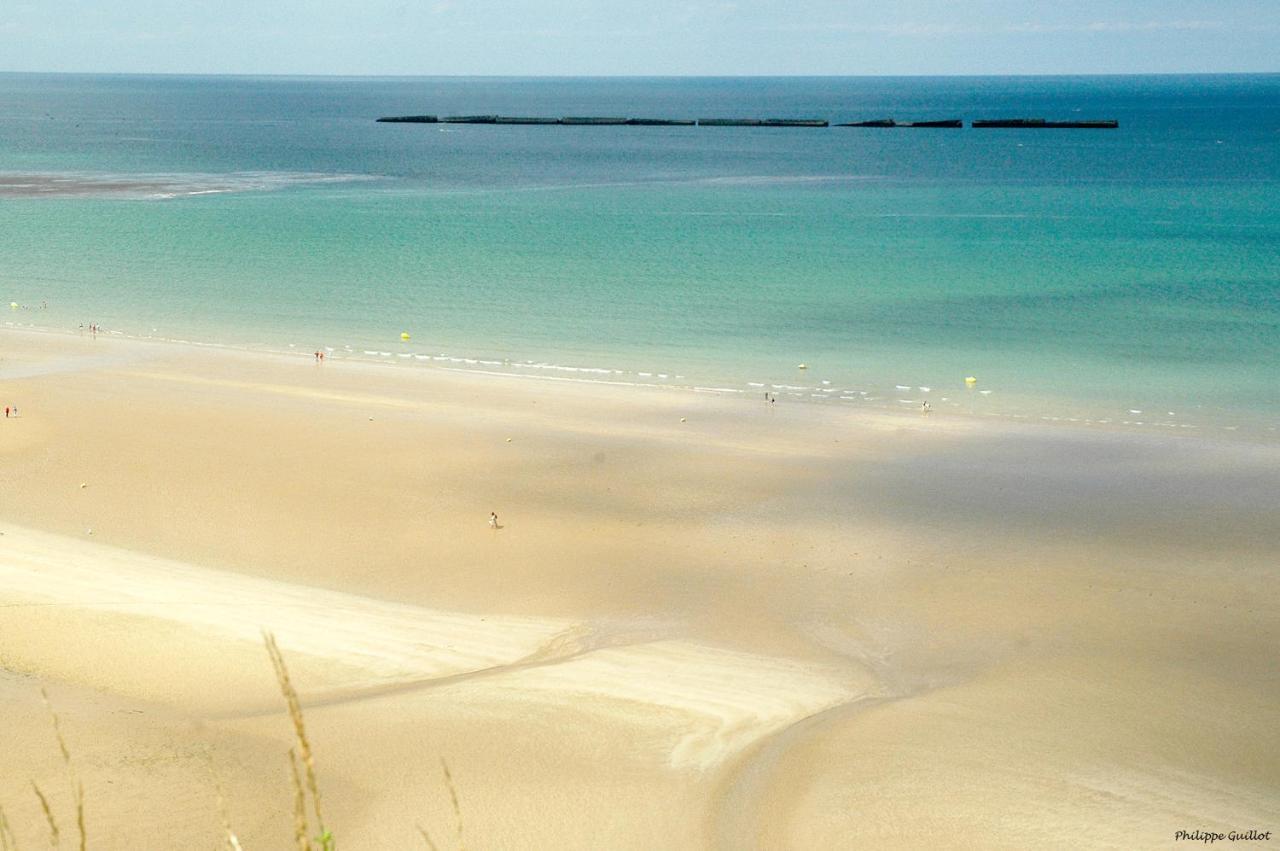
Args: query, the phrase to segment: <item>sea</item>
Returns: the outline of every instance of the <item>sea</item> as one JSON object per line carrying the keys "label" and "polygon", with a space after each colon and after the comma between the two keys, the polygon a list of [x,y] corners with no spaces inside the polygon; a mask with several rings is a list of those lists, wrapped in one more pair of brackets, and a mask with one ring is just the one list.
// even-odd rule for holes
{"label": "sea", "polygon": [[[111,334],[313,356],[379,361],[400,369],[466,369],[547,379],[664,386],[793,404],[932,411],[1195,434],[1234,432],[1272,441],[1280,424],[1280,75],[882,78],[374,78],[0,74],[0,322],[72,333],[93,322]],[[829,121],[965,119],[964,129],[573,126],[376,123],[378,116],[406,114],[556,116],[821,118]],[[972,118],[1118,119],[1115,130],[972,129]]]}

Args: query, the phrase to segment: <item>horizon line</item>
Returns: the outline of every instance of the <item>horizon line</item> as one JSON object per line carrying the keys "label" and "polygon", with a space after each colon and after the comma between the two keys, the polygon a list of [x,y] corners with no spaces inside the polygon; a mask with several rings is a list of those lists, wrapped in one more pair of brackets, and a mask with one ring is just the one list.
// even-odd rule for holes
{"label": "horizon line", "polygon": [[805,74],[796,73],[760,74],[492,74],[466,73],[453,74],[437,73],[385,74],[293,72],[171,71],[103,71],[0,69],[0,75],[99,76],[142,77],[227,77],[344,79],[631,79],[909,79],[958,79],[1023,77],[1028,78],[1080,78],[1189,77],[1228,76],[1280,76],[1280,70],[1265,71],[1245,70],[1199,71],[1075,72],[942,73],[894,74]]}

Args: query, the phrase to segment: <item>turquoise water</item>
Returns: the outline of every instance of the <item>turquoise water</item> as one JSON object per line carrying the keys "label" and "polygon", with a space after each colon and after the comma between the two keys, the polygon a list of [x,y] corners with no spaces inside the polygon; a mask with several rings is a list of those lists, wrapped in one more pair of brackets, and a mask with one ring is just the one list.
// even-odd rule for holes
{"label": "turquoise water", "polygon": [[[62,329],[93,321],[123,333],[276,349],[332,347],[334,355],[559,377],[709,387],[850,406],[950,406],[1003,416],[1105,419],[1154,427],[1275,431],[1280,415],[1280,76],[1115,78],[676,80],[379,80],[0,76],[0,298],[27,306],[4,319]],[[776,130],[745,128],[610,128],[377,125],[372,117],[408,112],[447,113],[816,116],[831,119],[1035,116],[1120,119],[1119,131]],[[59,191],[34,197],[19,181],[47,188],[54,175]]]}

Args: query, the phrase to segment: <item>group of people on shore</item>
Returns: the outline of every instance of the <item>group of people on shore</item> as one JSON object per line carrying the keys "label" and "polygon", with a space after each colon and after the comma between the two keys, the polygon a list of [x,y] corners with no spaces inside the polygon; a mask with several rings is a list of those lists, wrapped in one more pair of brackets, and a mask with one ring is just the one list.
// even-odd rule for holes
{"label": "group of people on shore", "polygon": [[6,405],[5,408],[5,418],[15,418],[19,416],[18,409],[16,405],[12,406]]}

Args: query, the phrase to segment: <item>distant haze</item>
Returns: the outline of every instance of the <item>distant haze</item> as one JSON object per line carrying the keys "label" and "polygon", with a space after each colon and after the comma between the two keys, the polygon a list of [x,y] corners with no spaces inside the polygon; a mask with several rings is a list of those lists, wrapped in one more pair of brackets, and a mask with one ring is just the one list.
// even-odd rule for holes
{"label": "distant haze", "polygon": [[984,0],[957,3],[953,0],[826,0],[699,2],[687,0],[541,0],[305,0],[193,0],[177,3],[161,0],[22,0],[0,4],[0,70],[114,72],[375,75],[832,75],[1157,73],[1280,70],[1280,3],[1275,0]]}

